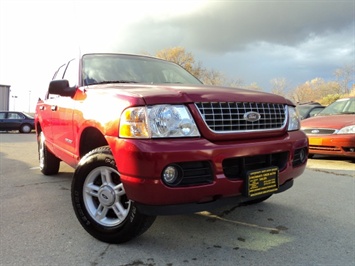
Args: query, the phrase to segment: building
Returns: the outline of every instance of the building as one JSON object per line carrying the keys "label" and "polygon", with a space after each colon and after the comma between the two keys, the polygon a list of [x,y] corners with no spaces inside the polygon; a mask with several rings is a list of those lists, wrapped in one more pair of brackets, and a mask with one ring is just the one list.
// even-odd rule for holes
{"label": "building", "polygon": [[0,110],[10,111],[9,110],[10,90],[10,86],[8,85],[1,85],[0,83]]}

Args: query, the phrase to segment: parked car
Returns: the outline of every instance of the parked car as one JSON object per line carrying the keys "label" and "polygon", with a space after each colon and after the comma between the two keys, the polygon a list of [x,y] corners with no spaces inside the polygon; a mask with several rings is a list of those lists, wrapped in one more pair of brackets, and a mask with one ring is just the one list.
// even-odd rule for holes
{"label": "parked car", "polygon": [[301,120],[306,119],[310,117],[312,117],[316,115],[325,108],[325,106],[313,104],[305,104],[303,105],[298,105],[296,106],[296,110],[298,111]]}
{"label": "parked car", "polygon": [[309,140],[309,156],[311,157],[315,154],[331,155],[346,156],[354,158],[355,156],[355,97],[340,99],[328,106],[314,117],[301,121],[302,129],[307,135]]}
{"label": "parked car", "polygon": [[0,131],[8,131],[17,130],[21,133],[29,133],[33,130],[35,129],[34,123],[34,119],[35,118],[30,115],[23,112],[11,111],[0,111]]}
{"label": "parked car", "polygon": [[307,137],[300,129],[300,121],[292,102],[278,95],[234,88],[206,86],[177,64],[159,59],[145,56],[117,54],[85,54],[80,57],[69,61],[58,69],[49,85],[47,95],[37,103],[35,121],[41,172],[46,175],[58,174],[61,160],[75,168],[71,191],[73,208],[79,221],[86,231],[99,240],[111,243],[122,243],[140,235],[150,227],[157,215],[190,213],[206,210],[226,204],[257,203],[265,200],[275,193],[283,192],[291,187],[295,178],[301,175],[306,167],[308,147]]}

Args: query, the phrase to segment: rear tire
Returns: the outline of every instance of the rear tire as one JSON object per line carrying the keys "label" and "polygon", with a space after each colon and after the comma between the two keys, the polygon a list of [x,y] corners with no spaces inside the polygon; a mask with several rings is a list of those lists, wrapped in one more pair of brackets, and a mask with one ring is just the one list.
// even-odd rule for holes
{"label": "rear tire", "polygon": [[78,219],[85,230],[94,237],[104,242],[116,244],[126,242],[142,234],[154,223],[155,216],[147,216],[139,212],[135,205],[135,203],[128,198],[120,178],[112,152],[108,146],[105,146],[95,149],[82,158],[74,174],[72,184],[72,202],[75,213]]}
{"label": "rear tire", "polygon": [[49,151],[45,143],[45,137],[42,131],[39,135],[38,138],[38,145],[39,163],[41,172],[45,175],[54,175],[58,173],[59,171],[60,163],[60,159],[57,158],[54,154]]}
{"label": "rear tire", "polygon": [[32,131],[32,127],[28,124],[23,124],[20,129],[20,131],[19,129],[20,133],[30,133]]}

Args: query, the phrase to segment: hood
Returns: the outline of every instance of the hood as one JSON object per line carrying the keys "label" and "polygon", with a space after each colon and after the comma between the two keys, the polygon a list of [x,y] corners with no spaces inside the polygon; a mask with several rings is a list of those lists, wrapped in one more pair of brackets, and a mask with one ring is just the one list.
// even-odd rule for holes
{"label": "hood", "polygon": [[147,105],[160,104],[206,102],[260,102],[277,103],[293,105],[289,100],[277,95],[257,91],[233,88],[212,86],[198,85],[199,86],[194,85],[190,86],[186,85],[166,85],[122,84],[108,84],[104,85],[90,86],[94,89],[103,89],[107,94],[110,90],[110,93],[134,97],[142,98]]}
{"label": "hood", "polygon": [[302,128],[321,128],[336,129],[340,129],[346,126],[355,125],[355,115],[351,114],[345,114],[343,115],[333,115],[321,116],[317,116],[303,120],[302,119],[301,124]]}

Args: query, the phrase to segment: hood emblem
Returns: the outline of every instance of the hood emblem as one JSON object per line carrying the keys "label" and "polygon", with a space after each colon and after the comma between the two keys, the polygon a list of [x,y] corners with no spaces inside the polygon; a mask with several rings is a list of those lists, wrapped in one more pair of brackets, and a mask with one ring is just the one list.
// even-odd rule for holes
{"label": "hood emblem", "polygon": [[261,115],[259,113],[252,111],[245,113],[243,117],[246,121],[250,122],[254,122],[258,121],[261,117]]}

